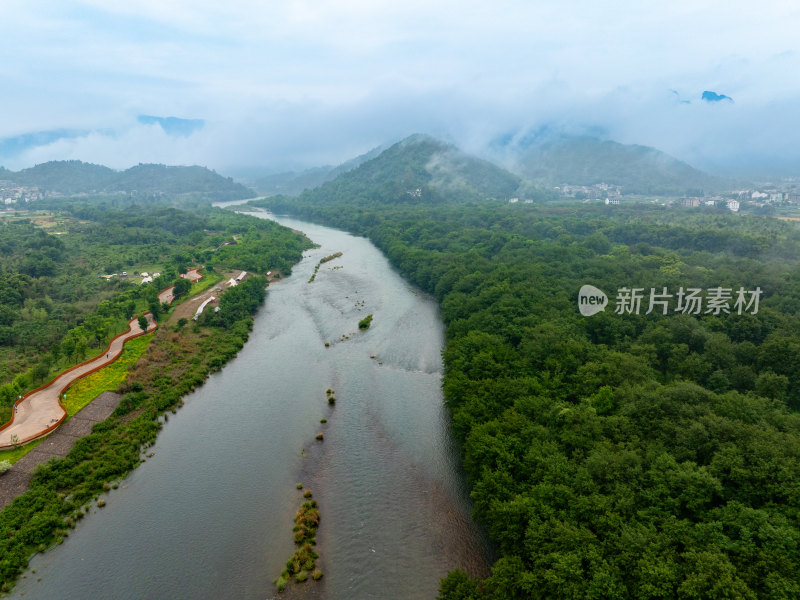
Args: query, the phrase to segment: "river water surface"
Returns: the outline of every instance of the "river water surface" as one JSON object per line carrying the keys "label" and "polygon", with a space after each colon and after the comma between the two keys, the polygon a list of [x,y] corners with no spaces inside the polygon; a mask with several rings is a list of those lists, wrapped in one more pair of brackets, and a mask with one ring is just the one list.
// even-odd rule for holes
{"label": "river water surface", "polygon": [[[289,278],[271,285],[249,340],[238,356],[185,400],[185,406],[169,418],[148,459],[106,497],[107,505],[82,521],[63,545],[35,558],[14,592],[13,598],[76,600],[92,598],[137,599],[264,599],[278,596],[273,582],[293,552],[293,516],[302,501],[297,482],[312,489],[322,515],[317,538],[323,579],[290,587],[281,598],[435,598],[440,578],[457,566],[478,575],[486,574],[488,554],[484,539],[471,520],[469,503],[440,390],[443,332],[436,303],[400,278],[370,241],[328,228],[285,218],[275,220],[307,234],[320,248],[308,251]],[[343,256],[322,264],[314,282],[307,283],[320,259],[335,252]],[[371,312],[375,317],[369,330],[359,332],[357,322]],[[326,388],[335,389],[336,405],[326,401]]]}

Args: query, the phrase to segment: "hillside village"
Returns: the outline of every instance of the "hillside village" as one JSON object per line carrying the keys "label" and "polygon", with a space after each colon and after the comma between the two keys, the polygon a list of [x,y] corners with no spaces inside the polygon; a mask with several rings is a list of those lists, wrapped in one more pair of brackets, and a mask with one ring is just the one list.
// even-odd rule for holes
{"label": "hillside village", "polygon": [[19,206],[23,206],[32,201],[43,199],[46,194],[37,187],[31,187],[21,186],[12,181],[4,180],[0,180],[0,204],[4,207],[14,208]]}
{"label": "hillside village", "polygon": [[[800,210],[800,188],[794,182],[776,186],[772,184],[754,188],[733,190],[722,194],[697,196],[685,196],[678,198],[648,198],[635,194],[625,194],[621,186],[604,183],[590,185],[563,185],[552,188],[564,199],[574,199],[586,202],[600,201],[608,205],[619,205],[625,195],[632,200],[648,200],[668,206],[678,206],[684,208],[713,207],[726,208],[732,212],[738,212],[742,209],[761,212],[781,208],[791,210]],[[518,198],[510,198],[509,203],[521,202]]]}

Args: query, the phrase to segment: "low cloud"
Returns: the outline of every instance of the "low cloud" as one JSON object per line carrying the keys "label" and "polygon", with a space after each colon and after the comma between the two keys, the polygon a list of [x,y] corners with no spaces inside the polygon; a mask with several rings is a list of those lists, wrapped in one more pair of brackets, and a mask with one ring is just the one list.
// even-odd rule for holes
{"label": "low cloud", "polygon": [[[483,155],[493,140],[544,128],[572,133],[599,133],[621,142],[651,145],[701,167],[720,169],[752,164],[799,164],[800,136],[792,126],[800,107],[800,58],[793,46],[800,15],[789,3],[762,7],[757,23],[749,17],[749,4],[718,0],[680,0],[656,6],[610,0],[606,3],[502,0],[486,8],[454,2],[364,2],[288,0],[284,3],[216,3],[206,0],[165,2],[82,0],[39,11],[37,3],[8,0],[0,30],[4,45],[0,74],[4,82],[2,139],[57,129],[73,133],[0,156],[0,164],[17,169],[48,160],[77,159],[125,168],[140,162],[205,165],[223,172],[233,166],[267,166],[274,170],[338,163],[373,147],[418,132],[444,138]],[[164,130],[166,116],[204,121],[175,137]],[[705,90],[734,98],[734,103],[700,101]],[[137,121],[138,115],[161,115],[154,120]]]}

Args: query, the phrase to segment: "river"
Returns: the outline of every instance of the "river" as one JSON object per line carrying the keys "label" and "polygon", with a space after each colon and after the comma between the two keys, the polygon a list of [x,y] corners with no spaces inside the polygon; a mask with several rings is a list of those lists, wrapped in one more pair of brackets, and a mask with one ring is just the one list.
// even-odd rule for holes
{"label": "river", "polygon": [[[34,558],[12,598],[76,600],[91,598],[140,599],[265,599],[279,596],[273,583],[294,551],[293,517],[303,499],[296,483],[312,489],[322,514],[317,548],[323,579],[289,586],[281,598],[435,598],[440,578],[456,567],[485,576],[489,552],[484,537],[471,520],[469,502],[441,393],[443,330],[436,302],[403,280],[368,240],[329,228],[281,217],[278,222],[306,233],[320,248],[308,251],[291,276],[270,286],[264,306],[257,312],[251,337],[238,356],[185,399],[185,405],[170,417],[146,461],[106,497],[107,506],[93,509],[62,545]],[[313,283],[307,282],[321,258],[340,251],[343,256],[322,264]],[[357,321],[373,313],[372,327],[360,332]],[[326,388],[335,390],[336,404],[327,404]]]}

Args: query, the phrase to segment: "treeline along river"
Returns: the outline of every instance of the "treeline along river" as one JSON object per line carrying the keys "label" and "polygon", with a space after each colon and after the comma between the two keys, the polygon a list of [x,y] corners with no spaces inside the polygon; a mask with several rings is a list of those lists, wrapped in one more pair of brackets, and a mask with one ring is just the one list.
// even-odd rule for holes
{"label": "treeline along river", "polygon": [[[290,277],[270,286],[265,305],[258,313],[250,339],[238,356],[185,400],[185,406],[169,419],[152,450],[153,455],[107,496],[107,505],[82,521],[63,545],[34,558],[12,597],[72,600],[91,598],[210,598],[263,599],[279,595],[273,583],[293,551],[293,517],[302,499],[297,482],[312,490],[322,515],[316,543],[323,579],[290,586],[282,597],[335,598],[433,598],[446,571],[458,567],[485,576],[489,557],[484,538],[470,519],[470,507],[441,394],[443,330],[435,301],[418,292],[394,272],[385,257],[368,241],[336,230],[286,218],[276,218],[282,224],[304,232],[321,247],[307,252]],[[343,256],[323,263],[312,283],[307,282],[321,259],[337,252]],[[359,331],[358,321],[373,313],[371,327]],[[334,389],[336,404],[327,403],[326,389]]]}

